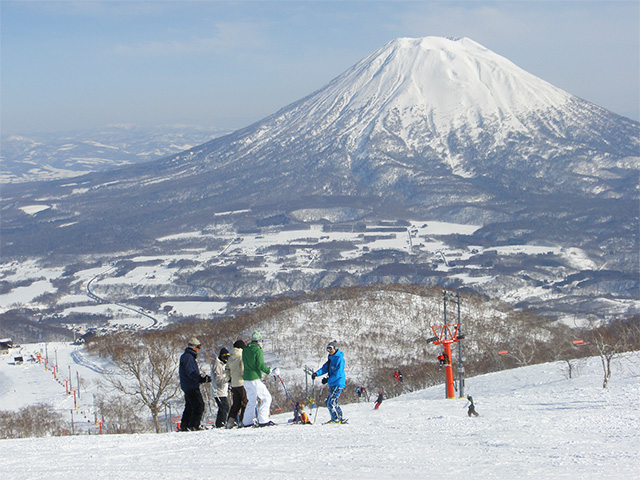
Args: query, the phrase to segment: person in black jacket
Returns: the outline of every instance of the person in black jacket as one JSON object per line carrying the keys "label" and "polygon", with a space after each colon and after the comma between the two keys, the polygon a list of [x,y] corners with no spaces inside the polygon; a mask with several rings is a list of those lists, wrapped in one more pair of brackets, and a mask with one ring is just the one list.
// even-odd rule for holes
{"label": "person in black jacket", "polygon": [[187,347],[180,358],[179,367],[179,374],[180,384],[185,396],[185,408],[182,417],[180,427],[180,431],[193,431],[202,429],[200,424],[205,405],[200,389],[200,384],[211,382],[211,377],[208,375],[201,375],[199,369],[196,359],[198,353],[201,348],[201,344],[196,337],[192,337],[189,341]]}
{"label": "person in black jacket", "polygon": [[468,416],[471,417],[472,415],[477,417],[479,415],[475,409],[473,398],[470,395],[466,397],[468,401],[465,407],[468,407]]}
{"label": "person in black jacket", "polygon": [[379,391],[378,394],[374,408],[374,409],[378,410],[383,400],[383,395],[382,391]]}

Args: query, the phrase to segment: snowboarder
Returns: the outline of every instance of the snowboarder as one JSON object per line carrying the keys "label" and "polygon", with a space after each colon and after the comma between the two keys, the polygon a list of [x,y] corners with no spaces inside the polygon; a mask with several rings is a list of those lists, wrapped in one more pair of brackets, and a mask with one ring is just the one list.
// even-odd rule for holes
{"label": "snowboarder", "polygon": [[[259,426],[269,426],[275,424],[269,418],[272,397],[261,379],[263,373],[268,375],[272,373],[276,377],[279,373],[277,368],[272,371],[269,367],[265,365],[262,348],[262,336],[257,330],[252,333],[251,343],[242,351],[244,385],[248,400],[243,420],[243,426],[253,426],[256,418]],[[258,407],[258,400],[260,400],[260,404]]]}
{"label": "snowboarder", "polygon": [[468,407],[468,416],[470,417],[473,415],[477,417],[478,415],[479,417],[479,413],[476,412],[475,407],[473,400],[473,398],[469,395],[468,394],[467,399],[468,401],[464,408]]}
{"label": "snowboarder", "polygon": [[375,410],[379,409],[380,406],[383,400],[383,395],[382,391],[379,391],[378,394],[374,408]]}
{"label": "snowboarder", "polygon": [[185,396],[185,407],[182,417],[180,427],[180,431],[190,431],[201,430],[204,428],[200,424],[204,408],[204,401],[200,389],[200,383],[210,383],[212,378],[208,375],[201,375],[196,359],[198,353],[201,348],[201,344],[196,337],[192,337],[189,341],[187,347],[180,358],[179,365],[179,374],[180,384]]}
{"label": "snowboarder", "polygon": [[343,418],[342,411],[338,402],[339,397],[346,385],[345,365],[344,354],[339,350],[338,341],[334,340],[327,345],[328,359],[321,368],[312,374],[312,379],[315,379],[318,375],[329,374],[328,378],[323,378],[322,383],[329,385],[329,393],[326,404],[332,419],[327,423],[346,423],[346,419]]}
{"label": "snowboarder", "polygon": [[243,340],[237,340],[234,344],[229,360],[226,367],[229,372],[232,397],[232,404],[226,427],[231,428],[236,425],[241,426],[247,403],[247,397],[244,385],[243,376],[242,350],[247,346]]}
{"label": "snowboarder", "polygon": [[228,396],[230,379],[228,370],[226,368],[230,355],[229,351],[224,347],[220,350],[218,358],[214,357],[211,366],[211,376],[213,380],[212,387],[212,394],[216,402],[218,409],[215,424],[216,428],[220,428],[226,425],[227,419],[229,412],[229,405]]}
{"label": "snowboarder", "polygon": [[395,380],[402,383],[403,381],[403,376],[401,371],[397,370],[394,374],[394,378],[397,379]]}

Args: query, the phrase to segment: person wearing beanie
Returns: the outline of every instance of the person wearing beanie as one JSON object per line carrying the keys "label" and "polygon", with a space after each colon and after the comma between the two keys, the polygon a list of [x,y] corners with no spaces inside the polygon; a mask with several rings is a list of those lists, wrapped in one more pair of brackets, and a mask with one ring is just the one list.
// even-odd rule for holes
{"label": "person wearing beanie", "polygon": [[242,340],[237,340],[234,344],[229,360],[225,368],[226,368],[229,374],[230,380],[232,399],[232,404],[226,426],[226,428],[232,428],[236,425],[241,426],[247,403],[247,397],[243,379],[243,370],[242,353],[247,344]]}
{"label": "person wearing beanie", "polygon": [[179,373],[180,385],[185,397],[185,406],[180,425],[180,431],[187,431],[202,430],[200,423],[204,411],[204,401],[200,389],[200,384],[211,382],[211,376],[201,374],[196,360],[198,352],[201,348],[201,344],[195,336],[188,341],[188,345],[181,357],[179,363]]}
{"label": "person wearing beanie", "polygon": [[229,351],[223,347],[220,351],[219,356],[213,358],[211,369],[211,376],[213,380],[212,387],[212,393],[218,408],[215,424],[216,428],[220,428],[225,426],[229,412],[229,406],[228,395],[230,378],[226,369],[227,363],[230,357]]}
{"label": "person wearing beanie", "polygon": [[383,400],[383,395],[382,391],[379,391],[378,394],[374,408],[376,410],[378,410]]}
{"label": "person wearing beanie", "polygon": [[346,423],[346,419],[343,418],[342,410],[338,402],[339,397],[346,386],[345,364],[344,355],[339,349],[339,343],[335,340],[327,344],[328,359],[321,368],[312,374],[312,379],[314,379],[319,375],[323,375],[328,373],[328,378],[324,378],[321,383],[325,384],[328,383],[329,387],[329,393],[326,404],[332,419],[327,423]]}
{"label": "person wearing beanie", "polygon": [[[256,419],[259,426],[267,426],[275,424],[269,420],[270,408],[272,397],[261,379],[263,374],[271,374],[271,369],[265,365],[262,348],[262,336],[258,331],[254,331],[251,338],[251,343],[243,349],[242,355],[243,367],[243,379],[247,397],[247,403],[243,420],[243,427],[252,426]],[[257,419],[256,416],[256,408],[258,404],[258,398],[261,402],[257,410]]]}

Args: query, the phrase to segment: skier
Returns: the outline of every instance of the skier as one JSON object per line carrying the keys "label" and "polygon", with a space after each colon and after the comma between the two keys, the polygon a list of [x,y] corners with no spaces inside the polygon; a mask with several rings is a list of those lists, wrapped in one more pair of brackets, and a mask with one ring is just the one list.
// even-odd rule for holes
{"label": "skier", "polygon": [[397,379],[395,380],[402,383],[403,381],[403,376],[401,371],[397,370],[394,374],[394,378]]}
{"label": "skier", "polygon": [[212,389],[212,394],[218,407],[218,410],[215,424],[216,428],[220,428],[226,425],[227,419],[229,412],[229,406],[228,395],[230,379],[228,371],[226,368],[230,355],[229,351],[223,347],[220,351],[219,356],[213,358],[211,369],[211,377],[213,378]]}
{"label": "skier", "polygon": [[210,383],[212,378],[208,375],[201,375],[199,369],[196,359],[198,352],[201,348],[201,344],[196,337],[192,337],[189,341],[187,347],[180,358],[179,365],[179,374],[180,384],[185,396],[185,407],[182,417],[180,427],[180,431],[189,431],[202,430],[203,428],[200,424],[204,408],[204,401],[200,389],[200,383]]}
{"label": "skier", "polygon": [[383,395],[382,391],[379,391],[378,394],[374,408],[375,410],[379,409],[380,406],[383,400]]}
{"label": "skier", "polygon": [[232,353],[226,367],[229,372],[231,382],[232,404],[227,423],[226,428],[231,428],[235,425],[241,426],[247,403],[247,397],[244,385],[243,376],[242,350],[246,347],[244,340],[237,340],[233,345]]}
{"label": "skier", "polygon": [[342,411],[338,402],[339,397],[346,385],[345,365],[344,354],[339,350],[337,341],[333,340],[327,345],[328,359],[322,367],[311,375],[314,380],[318,375],[329,374],[328,378],[323,378],[322,383],[324,384],[328,383],[329,387],[329,393],[326,404],[332,419],[328,423],[333,423],[337,424],[346,423],[346,419],[343,418]]}
{"label": "skier", "polygon": [[[274,425],[274,422],[269,420],[269,416],[272,397],[261,379],[263,373],[268,375],[272,373],[276,377],[279,373],[277,368],[272,371],[269,367],[265,365],[262,349],[262,336],[258,331],[254,331],[251,338],[251,343],[242,351],[243,369],[243,376],[244,384],[248,400],[243,420],[243,427],[252,426],[257,415],[257,422],[260,427]],[[260,404],[258,407],[258,400],[260,400]]]}
{"label": "skier", "polygon": [[361,394],[368,403],[369,400],[369,394],[365,387],[360,387],[361,391]]}
{"label": "skier", "polygon": [[476,412],[475,407],[473,400],[473,398],[469,395],[468,394],[467,399],[468,401],[464,408],[468,407],[468,416],[470,417],[473,415],[477,417],[478,415],[479,417],[479,413]]}

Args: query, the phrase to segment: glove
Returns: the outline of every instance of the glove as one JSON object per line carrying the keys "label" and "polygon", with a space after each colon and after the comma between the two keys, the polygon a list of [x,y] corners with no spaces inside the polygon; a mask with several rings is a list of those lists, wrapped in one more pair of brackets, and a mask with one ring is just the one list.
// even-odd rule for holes
{"label": "glove", "polygon": [[327,384],[328,382],[328,377],[323,377],[321,382],[323,383],[321,384]]}
{"label": "glove", "polygon": [[317,373],[315,372],[314,371],[311,375],[312,380],[315,380],[316,376],[317,378]]}
{"label": "glove", "polygon": [[278,377],[280,374],[279,368],[277,367],[276,367],[271,370],[271,374],[275,377]]}
{"label": "glove", "polygon": [[210,383],[212,380],[210,376],[208,375],[201,376],[200,383]]}

